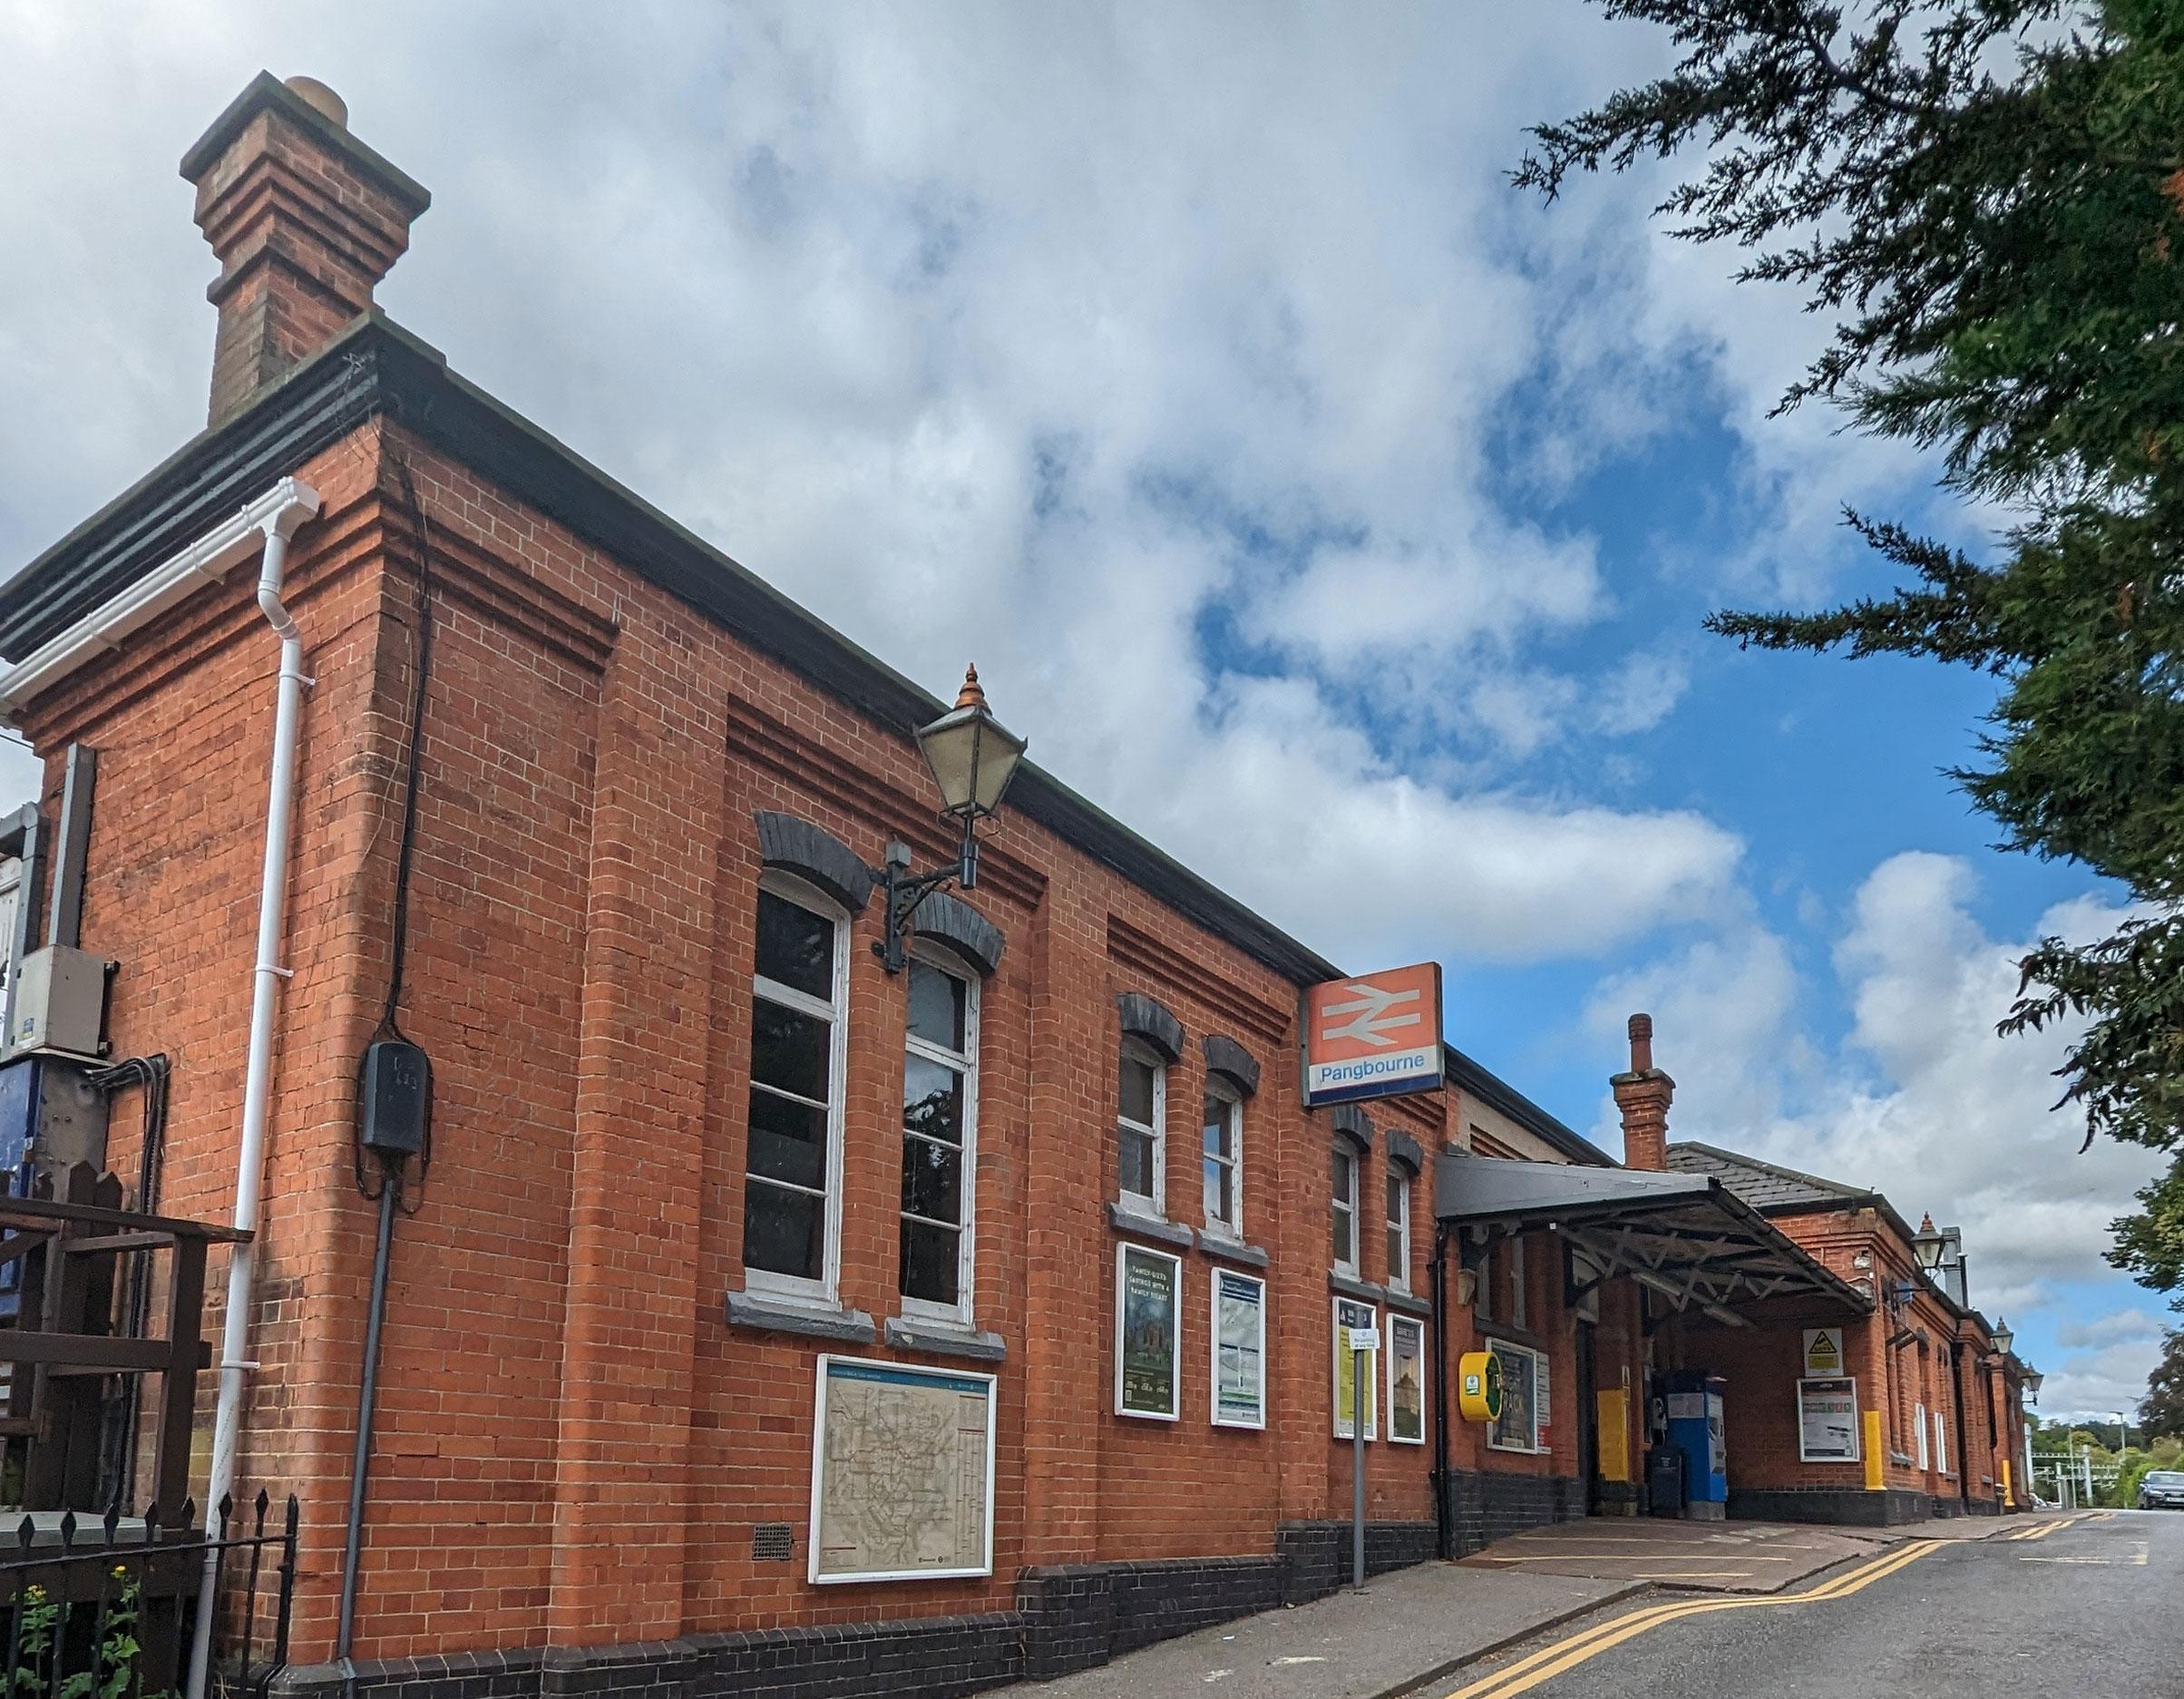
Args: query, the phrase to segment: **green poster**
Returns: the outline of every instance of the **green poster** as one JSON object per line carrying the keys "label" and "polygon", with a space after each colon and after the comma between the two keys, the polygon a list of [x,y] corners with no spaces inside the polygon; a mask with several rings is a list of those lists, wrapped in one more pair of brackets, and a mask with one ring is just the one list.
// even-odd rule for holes
{"label": "green poster", "polygon": [[1164,1420],[1178,1418],[1180,1260],[1132,1244],[1117,1247],[1117,1413]]}

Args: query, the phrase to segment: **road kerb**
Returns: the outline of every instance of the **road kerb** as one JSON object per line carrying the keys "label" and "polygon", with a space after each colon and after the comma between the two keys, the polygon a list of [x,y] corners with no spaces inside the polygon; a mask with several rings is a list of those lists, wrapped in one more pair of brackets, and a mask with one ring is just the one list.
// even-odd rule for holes
{"label": "road kerb", "polygon": [[1640,1595],[1665,1590],[1652,1582],[1637,1582],[1595,1599],[1564,1610],[1514,1632],[1488,1645],[1460,1655],[1402,1680],[1396,1684],[1363,1695],[1361,1699],[1400,1699],[1476,1663],[1496,1656],[1514,1646],[1565,1626],[1593,1613],[1613,1608]]}

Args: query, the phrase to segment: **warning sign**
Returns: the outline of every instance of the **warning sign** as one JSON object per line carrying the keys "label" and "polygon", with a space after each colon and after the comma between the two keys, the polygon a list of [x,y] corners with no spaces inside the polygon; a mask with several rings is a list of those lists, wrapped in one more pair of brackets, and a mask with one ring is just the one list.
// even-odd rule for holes
{"label": "warning sign", "polygon": [[1803,1360],[1802,1375],[1807,1377],[1840,1375],[1844,1367],[1843,1337],[1840,1330],[1836,1328],[1803,1330]]}

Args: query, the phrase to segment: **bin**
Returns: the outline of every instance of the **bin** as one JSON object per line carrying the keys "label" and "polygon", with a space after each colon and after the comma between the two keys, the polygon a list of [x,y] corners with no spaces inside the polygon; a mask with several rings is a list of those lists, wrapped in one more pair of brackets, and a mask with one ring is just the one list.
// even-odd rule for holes
{"label": "bin", "polygon": [[1650,1515],[1661,1518],[1682,1518],[1685,1513],[1684,1460],[1682,1450],[1673,1446],[1663,1445],[1649,1450],[1647,1459],[1647,1481]]}

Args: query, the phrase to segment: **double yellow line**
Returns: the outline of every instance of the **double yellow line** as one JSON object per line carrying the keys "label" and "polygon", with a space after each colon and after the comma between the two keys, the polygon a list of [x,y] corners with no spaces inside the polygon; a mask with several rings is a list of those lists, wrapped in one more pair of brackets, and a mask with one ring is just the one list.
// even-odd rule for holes
{"label": "double yellow line", "polygon": [[2023,1542],[2042,1539],[2088,1518],[2083,1516],[2074,1516],[2059,1520],[2038,1524],[2002,1535],[2003,1539],[2014,1542]]}
{"label": "double yellow line", "polygon": [[1772,1596],[1688,1600],[1650,1607],[1608,1621],[1537,1651],[1480,1680],[1446,1695],[1446,1699],[1511,1699],[1661,1624],[1721,1611],[1802,1605],[1849,1596],[1929,1555],[1935,1548],[1932,1542],[1911,1542],[1804,1593]]}

